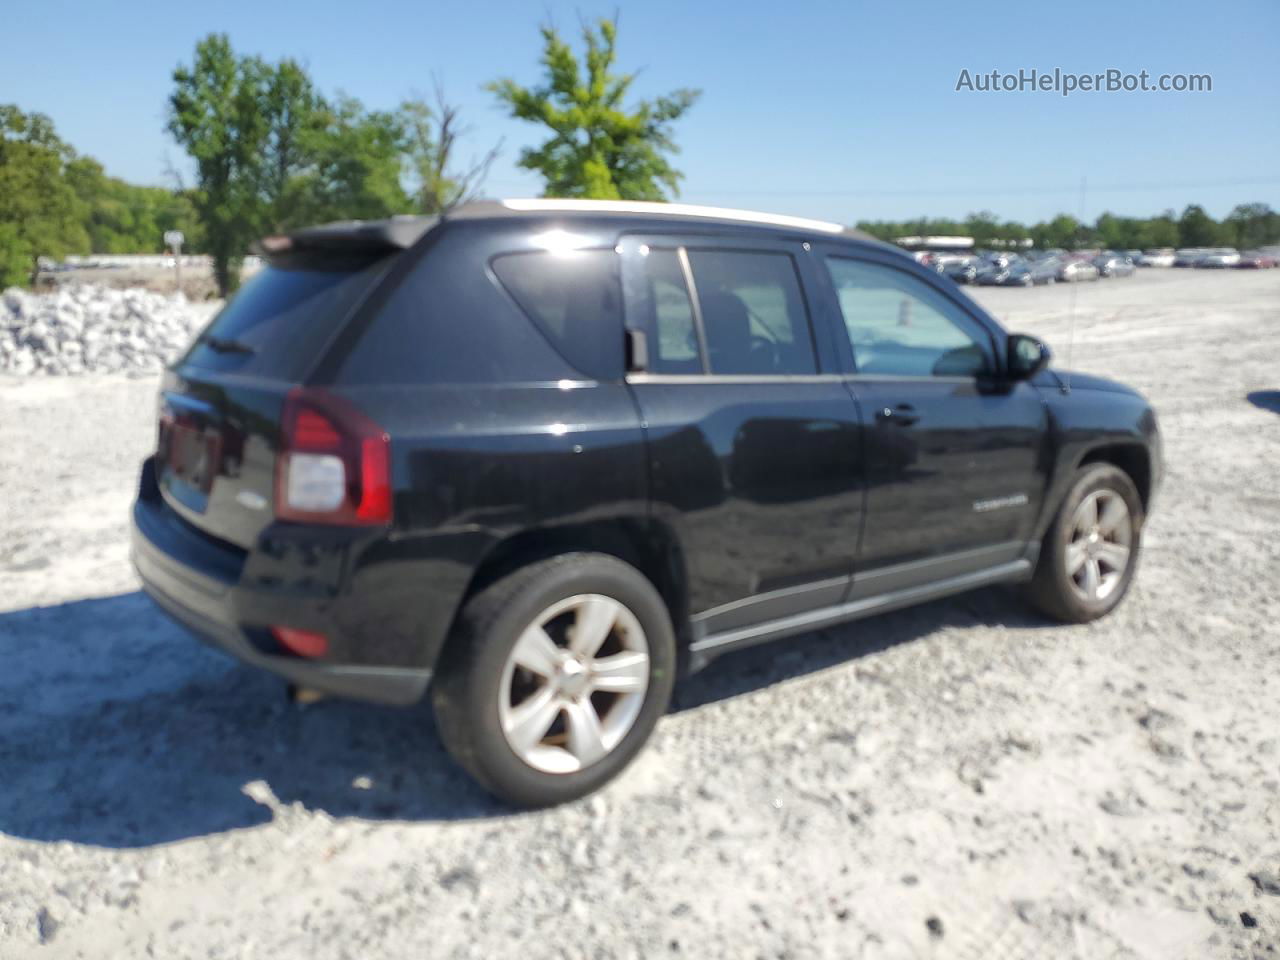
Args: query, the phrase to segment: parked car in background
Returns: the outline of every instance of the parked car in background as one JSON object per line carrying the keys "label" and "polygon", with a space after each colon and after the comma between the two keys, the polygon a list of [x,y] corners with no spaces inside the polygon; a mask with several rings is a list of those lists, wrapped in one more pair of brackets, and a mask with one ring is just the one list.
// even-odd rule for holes
{"label": "parked car in background", "polygon": [[1020,255],[1000,254],[993,254],[988,257],[986,269],[979,272],[975,282],[981,285],[1020,285],[1019,281],[1009,282],[1009,278],[1014,271],[1020,271],[1026,266],[1026,262]]}
{"label": "parked car in background", "polygon": [[1057,248],[1052,248],[1045,250],[1033,250],[1025,252],[1025,259],[1029,262],[1041,262],[1055,260],[1059,260],[1067,256],[1067,251]]}
{"label": "parked car in background", "polygon": [[974,263],[976,270],[975,278],[969,282],[977,284],[985,275],[998,272],[1000,268],[994,266],[984,260],[979,260]]}
{"label": "parked car in background", "polygon": [[966,254],[944,253],[936,253],[924,264],[933,268],[939,273],[945,273],[947,268],[956,264],[963,264],[968,262],[972,258]]}
{"label": "parked car in background", "polygon": [[1096,280],[1100,277],[1097,267],[1088,259],[1068,259],[1061,262],[1057,271],[1057,279],[1064,282],[1074,282]]}
{"label": "parked car in background", "polygon": [[1075,373],[1065,391],[1041,340],[1007,332],[987,311],[907,255],[836,223],[672,204],[543,199],[466,204],[446,216],[328,224],[272,239],[268,261],[167,370],[160,385],[158,447],[142,466],[133,513],[132,556],[145,590],[165,612],[215,647],[310,690],[401,705],[431,695],[439,735],[454,758],[493,793],[523,807],[561,803],[598,789],[634,759],[667,709],[676,679],[731,651],[991,584],[1024,583],[1035,606],[1057,620],[1080,624],[1108,615],[1129,591],[1163,464],[1156,416],[1145,398],[1123,384]]}
{"label": "parked car in background", "polygon": [[1234,267],[1240,262],[1240,254],[1235,248],[1212,248],[1204,252],[1194,265],[1196,268],[1217,269]]}
{"label": "parked car in background", "polygon": [[1127,277],[1133,274],[1135,268],[1131,259],[1127,256],[1111,252],[1106,252],[1092,259],[1092,263],[1097,269],[1100,277],[1104,278],[1119,277]]}
{"label": "parked car in background", "polygon": [[1004,267],[994,267],[982,273],[977,279],[976,284],[986,286],[1031,286],[1032,282],[1030,270],[1024,262],[1016,262]]}
{"label": "parked car in background", "polygon": [[991,271],[981,277],[978,282],[981,285],[1015,286],[1026,287],[1034,285],[1049,285],[1057,282],[1058,270],[1058,263],[1041,261],[1033,263],[1018,259],[1005,268]]}
{"label": "parked car in background", "polygon": [[958,284],[969,284],[974,282],[979,272],[979,268],[974,258],[966,258],[958,260],[953,260],[945,265],[940,272]]}
{"label": "parked car in background", "polygon": [[1145,250],[1135,261],[1139,267],[1172,267],[1176,258],[1175,250],[1169,248]]}
{"label": "parked car in background", "polygon": [[1179,268],[1194,267],[1199,260],[1207,251],[1203,248],[1183,248],[1176,251],[1173,266]]}
{"label": "parked car in background", "polygon": [[1057,282],[1061,263],[1060,259],[1056,257],[1040,258],[1033,263],[1028,264],[1031,273],[1033,285],[1051,285]]}
{"label": "parked car in background", "polygon": [[1238,262],[1235,266],[1242,269],[1265,269],[1277,266],[1276,259],[1257,250],[1242,253]]}

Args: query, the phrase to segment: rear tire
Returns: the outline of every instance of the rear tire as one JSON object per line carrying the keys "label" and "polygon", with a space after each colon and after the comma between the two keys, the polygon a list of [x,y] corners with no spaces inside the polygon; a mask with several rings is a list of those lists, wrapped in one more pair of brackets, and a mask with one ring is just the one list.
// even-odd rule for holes
{"label": "rear tire", "polygon": [[1141,499],[1131,478],[1116,466],[1106,463],[1093,463],[1080,469],[1043,539],[1037,567],[1028,589],[1030,600],[1043,614],[1065,623],[1084,623],[1100,618],[1115,608],[1127,592],[1137,568],[1144,517]]}
{"label": "rear tire", "polygon": [[529,565],[485,587],[466,603],[433,683],[433,705],[440,735],[451,756],[491,793],[519,807],[539,807],[560,804],[592,792],[622,771],[641,749],[669,702],[676,672],[675,637],[667,607],[652,583],[638,570],[610,555],[572,552]]}

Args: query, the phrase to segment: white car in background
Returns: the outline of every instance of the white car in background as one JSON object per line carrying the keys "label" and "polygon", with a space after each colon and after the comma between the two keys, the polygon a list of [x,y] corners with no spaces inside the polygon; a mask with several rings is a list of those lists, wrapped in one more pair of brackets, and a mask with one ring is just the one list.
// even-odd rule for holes
{"label": "white car in background", "polygon": [[1139,266],[1148,267],[1173,267],[1175,259],[1175,252],[1170,248],[1147,250],[1134,260]]}
{"label": "white car in background", "polygon": [[926,264],[939,273],[945,273],[945,268],[952,264],[964,264],[969,262],[973,257],[969,254],[941,253],[935,253]]}
{"label": "white car in background", "polygon": [[1195,268],[1224,268],[1235,267],[1240,261],[1240,254],[1235,248],[1214,248],[1204,251],[1203,255],[1196,261]]}
{"label": "white car in background", "polygon": [[1077,258],[1063,261],[1058,269],[1057,280],[1064,282],[1098,281],[1100,275],[1097,267],[1089,259]]}

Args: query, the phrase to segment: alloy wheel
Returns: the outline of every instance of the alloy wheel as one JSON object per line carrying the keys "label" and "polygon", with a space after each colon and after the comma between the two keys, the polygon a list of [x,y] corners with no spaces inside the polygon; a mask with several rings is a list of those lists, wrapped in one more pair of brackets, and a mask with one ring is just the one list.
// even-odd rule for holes
{"label": "alloy wheel", "polygon": [[1072,588],[1082,599],[1094,603],[1107,599],[1122,583],[1130,562],[1132,542],[1132,526],[1128,506],[1118,492],[1103,489],[1092,492],[1081,501],[1073,516],[1071,537],[1066,547],[1065,566]]}
{"label": "alloy wheel", "polygon": [[505,664],[499,692],[499,716],[503,735],[513,752],[529,766],[546,773],[565,774],[577,772],[603,759],[621,742],[634,725],[642,709],[649,684],[650,660],[648,640],[635,615],[618,600],[599,594],[581,594],[561,600],[541,612],[520,634]]}

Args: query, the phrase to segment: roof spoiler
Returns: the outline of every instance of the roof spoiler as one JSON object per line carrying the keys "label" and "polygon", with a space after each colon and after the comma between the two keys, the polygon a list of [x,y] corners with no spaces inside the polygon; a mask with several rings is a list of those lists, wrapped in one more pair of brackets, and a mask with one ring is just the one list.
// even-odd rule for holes
{"label": "roof spoiler", "polygon": [[365,257],[377,256],[410,247],[429,230],[440,222],[441,217],[405,215],[379,220],[354,220],[334,222],[300,229],[288,234],[263,237],[254,246],[254,252],[281,266],[313,258],[321,259],[346,256]]}

